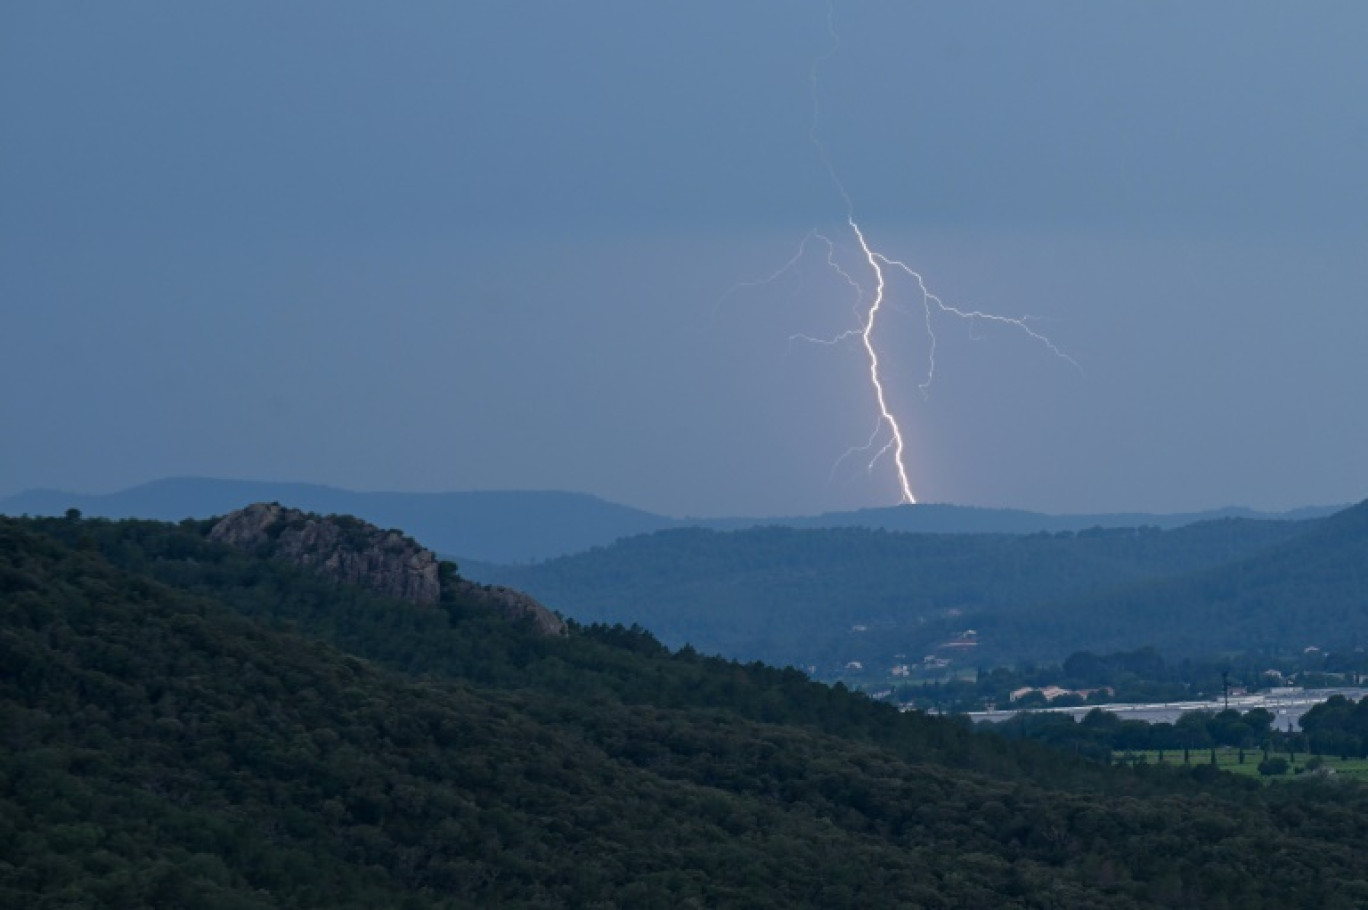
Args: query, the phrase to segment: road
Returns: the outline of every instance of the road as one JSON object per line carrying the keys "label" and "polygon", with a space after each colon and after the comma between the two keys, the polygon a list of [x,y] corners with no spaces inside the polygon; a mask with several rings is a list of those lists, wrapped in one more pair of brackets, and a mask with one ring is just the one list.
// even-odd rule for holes
{"label": "road", "polygon": [[[1257,708],[1267,709],[1275,715],[1274,727],[1281,731],[1298,731],[1301,716],[1316,705],[1337,694],[1356,701],[1368,695],[1368,688],[1332,688],[1304,690],[1297,687],[1229,697],[1229,707],[1242,712]],[[1155,723],[1176,721],[1182,714],[1194,711],[1221,711],[1225,706],[1222,699],[1143,704],[1105,704],[1070,707],[1030,709],[1068,714],[1078,720],[1096,707],[1125,719]],[[1015,710],[999,710],[986,712],[971,712],[968,716],[975,721],[1001,722],[1022,712]]]}

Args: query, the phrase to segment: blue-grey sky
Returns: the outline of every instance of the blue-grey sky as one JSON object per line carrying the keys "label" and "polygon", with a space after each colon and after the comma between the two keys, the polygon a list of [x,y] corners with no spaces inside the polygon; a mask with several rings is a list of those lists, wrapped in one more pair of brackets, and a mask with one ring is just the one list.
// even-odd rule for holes
{"label": "blue-grey sky", "polygon": [[[945,304],[1031,320],[1078,368],[1011,325],[936,319],[935,380],[923,394],[931,351],[921,302],[906,279],[891,284],[875,337],[891,410],[904,430],[908,476],[919,499],[1050,511],[1181,510],[1236,504],[1275,509],[1368,496],[1368,361],[1368,3],[1224,0],[1133,3],[714,0],[691,2],[132,3],[5,3],[0,13],[0,495],[39,485],[99,493],[174,474],[310,481],[364,490],[569,489],[671,514],[788,514],[896,503],[900,495],[891,460],[857,453],[879,421],[862,345],[805,343],[856,328],[874,283],[847,224],[843,188],[871,247],[918,270]],[[865,297],[831,269],[818,231]]]}

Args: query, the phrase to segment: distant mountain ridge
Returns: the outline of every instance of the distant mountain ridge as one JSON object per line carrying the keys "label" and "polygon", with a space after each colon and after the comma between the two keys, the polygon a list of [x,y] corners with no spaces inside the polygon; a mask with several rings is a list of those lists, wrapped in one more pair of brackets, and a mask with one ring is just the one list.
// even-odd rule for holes
{"label": "distant mountain ridge", "polygon": [[1326,517],[1343,506],[1301,508],[1287,513],[1263,513],[1241,508],[1163,515],[1137,513],[1050,515],[1014,509],[995,509],[936,504],[878,508],[795,517],[673,518],[613,503],[588,494],[553,491],[484,491],[433,493],[359,492],[317,484],[231,480],[188,477],[157,480],[110,494],[86,494],[40,489],[0,498],[0,515],[59,515],[73,507],[90,516],[113,518],[135,517],[167,521],[223,515],[254,502],[276,502],[322,514],[350,514],[386,528],[400,528],[445,556],[494,563],[527,563],[577,553],[635,535],[676,528],[695,527],[724,531],[764,526],[807,528],[857,527],[919,533],[995,533],[1018,534],[1085,530],[1094,527],[1177,527],[1205,520],[1230,517],[1297,519]]}
{"label": "distant mountain ridge", "polygon": [[731,532],[681,529],[632,538],[604,548],[527,566],[466,565],[478,580],[519,587],[578,621],[640,622],[669,644],[690,643],[706,652],[808,667],[824,678],[836,678],[849,668],[889,668],[907,664],[983,667],[1026,661],[1059,662],[1078,650],[1102,654],[1150,646],[1170,656],[1195,657],[1235,653],[1302,653],[1307,647],[1339,653],[1363,648],[1368,638],[1368,500],[1328,517],[1295,522],[1229,518],[1170,528],[1091,528],[1084,531],[1030,534],[906,534],[854,528],[757,528]]}
{"label": "distant mountain ridge", "polygon": [[1087,530],[1093,528],[1155,527],[1169,529],[1205,521],[1233,518],[1264,520],[1301,520],[1325,517],[1339,512],[1344,506],[1309,506],[1283,512],[1262,512],[1243,507],[1230,507],[1194,512],[1159,514],[1138,512],[1053,515],[1016,509],[978,507],[931,503],[912,506],[904,505],[774,519],[703,519],[684,523],[716,530],[736,530],[769,525],[798,528],[860,527],[910,533],[963,534],[1025,534]]}
{"label": "distant mountain ridge", "polygon": [[586,494],[546,491],[420,493],[358,492],[316,484],[245,481],[201,478],[174,478],[155,481],[111,494],[81,494],[39,489],[0,499],[0,514],[59,515],[72,507],[91,517],[140,518],[167,521],[223,515],[255,502],[274,502],[321,514],[353,515],[384,528],[399,528],[444,555],[506,563],[525,562],[583,550],[627,536],[673,526],[675,520],[608,502]]}
{"label": "distant mountain ridge", "polygon": [[[639,622],[671,646],[689,643],[705,652],[812,668],[826,679],[850,663],[884,667],[934,654],[966,630],[976,630],[973,645],[959,655],[994,665],[1022,660],[1061,660],[1074,650],[1095,649],[1096,619],[1111,613],[1090,609],[1088,599],[1223,567],[1272,551],[1335,519],[1300,521],[1223,519],[1164,530],[1152,527],[1027,534],[919,534],[852,528],[757,528],[728,532],[683,528],[630,538],[607,547],[526,566],[465,565],[464,570],[477,580],[520,588],[568,616],[584,622]],[[1107,641],[1112,651],[1155,643],[1156,630],[1172,635],[1185,626],[1182,611],[1196,609],[1200,597],[1176,601],[1177,612],[1160,631],[1140,616],[1125,644]]]}

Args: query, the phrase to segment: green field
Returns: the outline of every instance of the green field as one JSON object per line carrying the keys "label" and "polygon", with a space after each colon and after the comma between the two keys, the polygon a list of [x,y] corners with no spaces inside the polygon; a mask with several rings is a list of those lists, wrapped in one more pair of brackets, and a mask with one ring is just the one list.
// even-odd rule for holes
{"label": "green field", "polygon": [[[1350,779],[1368,781],[1368,759],[1362,758],[1341,759],[1337,756],[1314,756],[1299,752],[1293,757],[1284,752],[1272,752],[1271,756],[1290,760],[1286,774],[1274,776],[1260,775],[1258,767],[1264,756],[1263,750],[1253,749],[1245,750],[1243,763],[1241,763],[1239,750],[1227,747],[1219,747],[1215,749],[1216,764],[1218,768],[1264,780],[1291,779],[1306,773],[1309,764],[1326,769],[1336,775]],[[1181,765],[1184,761],[1183,749],[1158,751],[1113,752],[1113,760],[1118,763],[1128,763],[1132,761]],[[1189,754],[1189,765],[1211,764],[1211,749],[1192,749]]]}

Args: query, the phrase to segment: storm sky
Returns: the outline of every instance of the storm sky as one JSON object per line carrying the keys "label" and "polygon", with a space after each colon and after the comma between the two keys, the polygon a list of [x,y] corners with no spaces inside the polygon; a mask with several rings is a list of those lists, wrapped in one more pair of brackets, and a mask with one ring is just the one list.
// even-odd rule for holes
{"label": "storm sky", "polygon": [[875,283],[846,219],[852,214],[872,247],[916,270],[946,305],[1024,319],[1069,359],[1012,325],[933,314],[935,376],[923,300],[906,278],[890,283],[874,340],[918,500],[1049,511],[1176,511],[1236,504],[1272,510],[1368,497],[1368,53],[1368,3],[1225,0],[1132,3],[699,0],[688,2],[134,3],[5,3],[0,27],[0,495],[40,486],[99,493],[173,475],[309,481],[363,490],[569,489],[673,515],[801,514],[898,502],[891,456],[879,457],[878,413],[859,339],[817,345],[859,326]]}

